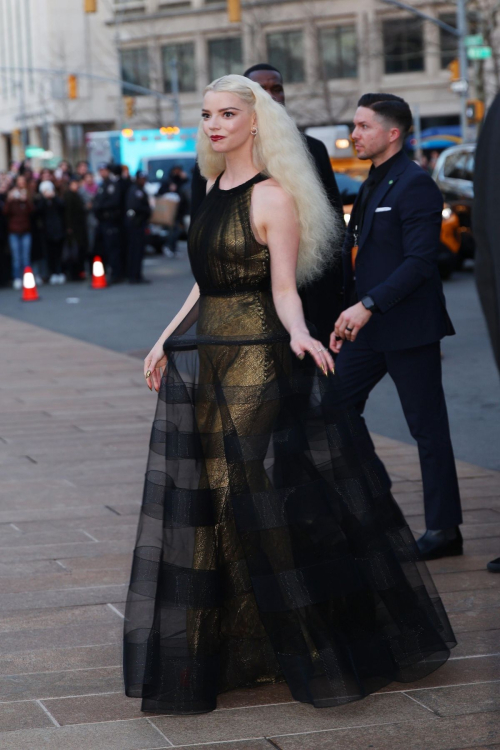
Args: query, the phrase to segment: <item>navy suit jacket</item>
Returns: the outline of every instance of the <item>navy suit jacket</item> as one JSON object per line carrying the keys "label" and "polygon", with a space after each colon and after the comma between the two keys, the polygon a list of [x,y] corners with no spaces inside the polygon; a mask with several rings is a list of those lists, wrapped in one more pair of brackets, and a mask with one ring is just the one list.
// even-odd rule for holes
{"label": "navy suit jacket", "polygon": [[383,181],[375,187],[366,207],[362,229],[358,242],[355,276],[352,268],[351,257],[354,226],[349,225],[343,249],[344,286],[346,307],[355,294],[359,300],[366,295],[371,296],[379,309],[371,318],[363,330],[370,346],[376,351],[391,351],[423,346],[455,333],[448,314],[437,262],[439,248],[443,201],[440,191],[430,176],[401,151]]}

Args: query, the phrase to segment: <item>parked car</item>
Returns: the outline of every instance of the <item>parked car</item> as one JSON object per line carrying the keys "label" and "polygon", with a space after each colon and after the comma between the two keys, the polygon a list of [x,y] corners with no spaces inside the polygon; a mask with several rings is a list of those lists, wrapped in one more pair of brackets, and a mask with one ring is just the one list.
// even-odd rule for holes
{"label": "parked car", "polygon": [[460,268],[465,260],[473,258],[475,251],[475,245],[472,233],[473,175],[474,171],[475,144],[471,143],[452,147],[447,149],[440,154],[433,173],[433,177],[442,193],[445,204],[443,211],[443,223],[441,238],[443,265],[448,267],[448,275],[456,268]]}
{"label": "parked car", "polygon": [[347,226],[349,224],[353,205],[363,183],[363,180],[356,179],[344,173],[339,173],[335,172],[335,177],[344,209],[344,220]]}

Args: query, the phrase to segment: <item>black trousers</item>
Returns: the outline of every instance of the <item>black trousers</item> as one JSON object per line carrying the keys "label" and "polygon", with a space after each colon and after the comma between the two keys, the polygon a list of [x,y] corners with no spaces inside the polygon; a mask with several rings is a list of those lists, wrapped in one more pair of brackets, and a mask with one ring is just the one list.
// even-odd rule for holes
{"label": "black trousers", "polygon": [[121,227],[119,223],[104,221],[100,223],[100,230],[104,252],[106,266],[109,268],[111,275],[111,281],[118,281],[122,276],[122,238]]}
{"label": "black trousers", "polygon": [[142,275],[142,264],[145,242],[145,224],[138,225],[134,222],[127,222],[126,227],[128,248],[127,265],[127,274],[130,281],[138,281]]}
{"label": "black trousers", "polygon": [[62,274],[62,256],[64,241],[63,239],[59,240],[52,240],[46,239],[46,252],[48,268],[51,275],[56,274]]}
{"label": "black trousers", "polygon": [[422,474],[426,525],[429,530],[445,529],[462,523],[461,507],[456,468],[450,434],[448,417],[442,382],[440,343],[436,342],[425,346],[399,351],[379,352],[371,349],[362,330],[354,343],[345,342],[336,361],[336,368],[345,401],[356,406],[362,415],[369,393],[387,372],[395,383],[409,429],[418,446]]}

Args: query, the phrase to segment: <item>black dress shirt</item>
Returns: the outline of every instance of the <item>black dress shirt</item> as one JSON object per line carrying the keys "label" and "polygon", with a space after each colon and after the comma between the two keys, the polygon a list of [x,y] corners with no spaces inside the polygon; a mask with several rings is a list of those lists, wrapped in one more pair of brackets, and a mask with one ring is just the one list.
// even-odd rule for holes
{"label": "black dress shirt", "polygon": [[399,158],[400,151],[398,152],[377,167],[373,165],[366,180],[363,184],[354,207],[351,219],[351,226],[355,239],[354,244],[357,244],[362,229],[365,212],[369,200],[375,189],[385,178],[394,162]]}

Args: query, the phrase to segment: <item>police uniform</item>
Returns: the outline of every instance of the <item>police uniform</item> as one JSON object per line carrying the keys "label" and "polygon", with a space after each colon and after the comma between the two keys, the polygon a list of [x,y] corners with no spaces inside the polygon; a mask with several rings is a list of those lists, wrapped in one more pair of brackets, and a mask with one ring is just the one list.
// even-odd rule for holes
{"label": "police uniform", "polygon": [[122,199],[116,176],[111,174],[101,184],[96,194],[93,205],[94,213],[98,222],[98,228],[104,251],[105,261],[110,271],[110,282],[117,282],[122,278],[121,244]]}
{"label": "police uniform", "polygon": [[128,190],[126,198],[126,210],[125,223],[127,236],[128,250],[128,259],[127,268],[129,281],[132,283],[139,283],[142,279],[141,267],[145,243],[145,232],[148,220],[151,214],[151,210],[148,197],[144,189],[137,184],[132,184]]}

